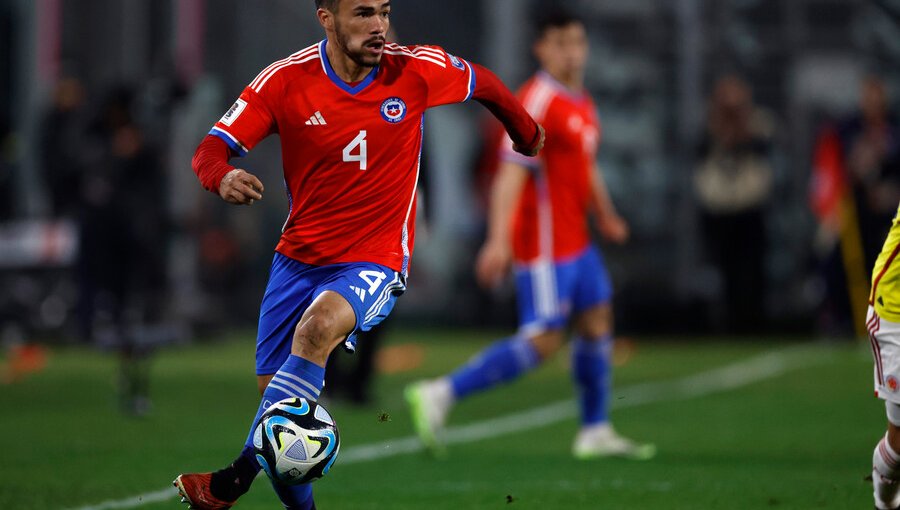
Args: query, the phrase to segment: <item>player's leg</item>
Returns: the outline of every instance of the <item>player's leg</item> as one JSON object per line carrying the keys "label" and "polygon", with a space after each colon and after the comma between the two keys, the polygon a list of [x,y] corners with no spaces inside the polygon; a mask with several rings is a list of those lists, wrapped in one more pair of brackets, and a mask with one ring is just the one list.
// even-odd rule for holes
{"label": "player's leg", "polygon": [[653,445],[639,444],[619,436],[611,426],[608,413],[611,393],[613,338],[612,288],[599,251],[592,248],[578,258],[578,283],[572,299],[575,311],[574,326],[576,337],[572,345],[572,362],[573,378],[576,384],[581,418],[581,426],[574,442],[573,452],[577,458],[590,458],[606,456],[619,456],[638,459],[649,459],[656,453]]}
{"label": "player's leg", "polygon": [[[353,331],[356,324],[356,315],[352,307],[343,296],[331,291],[325,291],[319,294],[303,315],[294,332],[290,355],[271,379],[265,388],[254,424],[271,404],[284,399],[299,397],[316,402],[324,386],[325,368],[329,354]],[[272,482],[273,488],[287,510],[309,510],[315,508],[310,484],[288,486]],[[253,429],[248,440],[252,446]]]}
{"label": "player's leg", "polygon": [[888,430],[884,437],[878,442],[873,453],[873,470],[872,474],[875,505],[875,509],[886,510],[895,510],[900,509],[900,471],[900,431],[900,405],[890,402],[885,402],[888,420]]}
{"label": "player's leg", "polygon": [[870,307],[868,313],[867,325],[874,359],[874,367],[873,371],[875,394],[885,401],[888,422],[887,433],[877,444],[873,453],[873,470],[872,474],[875,508],[883,510],[900,510],[900,324],[884,320]]}
{"label": "player's leg", "polygon": [[416,430],[425,445],[436,452],[441,452],[440,435],[452,406],[459,400],[471,395],[511,381],[534,369],[545,359],[557,352],[564,342],[564,328],[567,322],[566,309],[568,281],[567,272],[551,264],[537,264],[516,269],[517,298],[521,328],[518,334],[496,341],[449,375],[432,380],[419,382],[408,387],[405,393]]}
{"label": "player's leg", "polygon": [[441,435],[449,413],[455,403],[466,397],[512,381],[530,371],[559,349],[564,340],[563,330],[556,330],[526,336],[518,335],[497,340],[450,374],[436,379],[418,382],[406,388],[405,397],[410,408],[414,426],[421,440],[434,453],[442,453]]}
{"label": "player's leg", "polygon": [[[303,396],[308,390],[315,390],[315,401],[324,386],[325,367],[329,356],[335,347],[343,343],[348,350],[355,350],[355,339],[357,331],[368,331],[387,317],[399,296],[405,291],[405,278],[385,267],[374,264],[346,264],[319,284],[316,291],[318,296],[304,314],[295,331],[290,356],[269,384],[264,395],[263,401],[274,386],[278,391],[299,392],[288,396]],[[273,487],[287,510],[315,510],[311,484],[288,486],[273,483]],[[278,394],[272,394],[270,398],[278,398]]]}
{"label": "player's leg", "polygon": [[465,398],[472,394],[484,391],[501,384],[508,383],[534,368],[544,360],[559,350],[564,338],[563,331],[559,329],[526,335],[516,335],[499,340],[493,343],[447,377],[454,401]]}
{"label": "player's leg", "polygon": [[[180,475],[175,482],[182,495],[193,508],[204,509],[228,508],[242,495],[247,492],[260,469],[253,446],[253,429],[260,416],[271,403],[294,396],[316,399],[323,383],[324,369],[303,360],[290,359],[298,332],[304,324],[308,328],[314,324],[309,321],[310,314],[324,315],[319,310],[332,302],[326,298],[318,303],[312,299],[316,292],[316,283],[323,278],[323,269],[305,265],[276,253],[265,295],[261,307],[256,359],[258,380],[262,398],[240,455],[228,466],[216,472]],[[295,389],[283,384],[270,384],[285,369],[302,369],[313,382],[307,386],[297,382],[292,383]]]}

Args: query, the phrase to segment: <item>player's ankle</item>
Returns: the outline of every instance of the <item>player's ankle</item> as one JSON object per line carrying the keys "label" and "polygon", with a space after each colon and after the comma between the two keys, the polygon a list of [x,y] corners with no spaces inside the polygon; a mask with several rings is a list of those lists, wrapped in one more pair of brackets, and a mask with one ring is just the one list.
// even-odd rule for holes
{"label": "player's ankle", "polygon": [[253,481],[260,470],[258,465],[253,459],[246,456],[242,453],[234,462],[227,467],[211,474],[210,491],[215,497],[225,501],[236,501],[239,497],[248,492]]}

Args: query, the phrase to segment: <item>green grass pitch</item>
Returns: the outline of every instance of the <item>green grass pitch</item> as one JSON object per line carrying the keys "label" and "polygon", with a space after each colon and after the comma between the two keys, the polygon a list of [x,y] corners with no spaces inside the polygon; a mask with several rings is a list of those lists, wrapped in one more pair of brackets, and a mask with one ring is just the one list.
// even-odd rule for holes
{"label": "green grass pitch", "polygon": [[[381,443],[387,453],[392,441],[407,438],[413,433],[401,394],[405,383],[445,372],[464,361],[493,338],[488,332],[389,331],[392,343],[420,342],[426,351],[423,364],[414,370],[379,378],[375,392],[378,403],[364,409],[333,402],[326,404],[339,423],[343,450],[330,474],[314,486],[319,509],[587,509],[760,509],[871,508],[871,485],[863,479],[870,473],[872,450],[885,426],[883,405],[871,396],[871,356],[862,344],[826,344],[769,339],[757,341],[638,339],[630,360],[616,370],[613,421],[622,434],[656,443],[660,454],[648,463],[620,460],[576,461],[568,453],[578,422],[569,412],[549,423],[486,439],[453,443],[446,459],[434,460],[420,452],[395,452],[377,460],[353,459],[360,446]],[[249,333],[225,342],[170,349],[156,355],[152,370],[153,413],[145,419],[125,418],[115,407],[115,361],[110,355],[83,349],[54,350],[46,369],[15,384],[0,387],[0,509],[174,509],[182,506],[164,491],[179,472],[212,469],[233,458],[241,446],[258,401],[253,373],[253,341]],[[462,426],[542,407],[573,398],[563,354],[526,379],[465,401],[454,410],[450,426]],[[260,477],[236,509],[281,509],[266,479]],[[757,359],[749,380],[715,368]]]}

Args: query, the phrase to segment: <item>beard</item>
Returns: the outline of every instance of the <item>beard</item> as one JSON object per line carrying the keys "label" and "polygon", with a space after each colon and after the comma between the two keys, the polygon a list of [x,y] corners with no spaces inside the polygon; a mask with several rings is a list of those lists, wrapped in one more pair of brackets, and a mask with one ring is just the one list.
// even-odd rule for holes
{"label": "beard", "polygon": [[375,56],[368,54],[365,50],[365,46],[371,43],[373,40],[367,40],[360,44],[358,48],[350,48],[350,36],[342,30],[340,24],[336,22],[335,25],[336,41],[339,47],[353,62],[362,67],[374,67],[379,64],[382,56],[381,54]]}

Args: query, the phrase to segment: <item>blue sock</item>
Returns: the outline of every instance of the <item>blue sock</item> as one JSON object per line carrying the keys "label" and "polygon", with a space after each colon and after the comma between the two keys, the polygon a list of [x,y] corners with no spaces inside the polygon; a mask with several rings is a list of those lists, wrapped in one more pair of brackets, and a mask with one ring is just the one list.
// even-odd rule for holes
{"label": "blue sock", "polygon": [[598,339],[592,340],[578,338],[573,342],[572,351],[572,359],[573,375],[579,391],[579,404],[583,425],[587,426],[603,423],[608,420],[608,399],[611,389],[610,379],[611,374],[610,365],[613,343],[612,336],[607,334]]}
{"label": "blue sock", "polygon": [[315,506],[313,497],[311,484],[306,484],[293,486],[289,486],[272,483],[273,488],[287,510],[315,510]]}
{"label": "blue sock", "polygon": [[507,382],[536,367],[540,362],[540,357],[532,344],[526,337],[510,337],[496,342],[487,348],[474,358],[450,375],[450,380],[455,398],[462,398],[472,393],[486,389],[501,383]]}
{"label": "blue sock", "polygon": [[[241,455],[250,457],[258,472],[261,468],[255,458],[255,454],[252,442],[255,426],[261,415],[274,403],[287,398],[301,397],[316,402],[324,385],[325,369],[309,361],[294,355],[290,355],[266,388]],[[285,486],[272,483],[277,494],[287,509],[292,510],[314,510],[311,485],[307,484],[294,486]]]}
{"label": "blue sock", "polygon": [[287,398],[300,397],[313,401],[317,400],[324,385],[324,379],[325,369],[311,362],[297,356],[291,355],[275,375],[266,388],[263,394],[260,405],[251,425],[250,432],[245,443],[245,449],[253,449],[253,436],[255,427],[261,415],[274,403]]}

